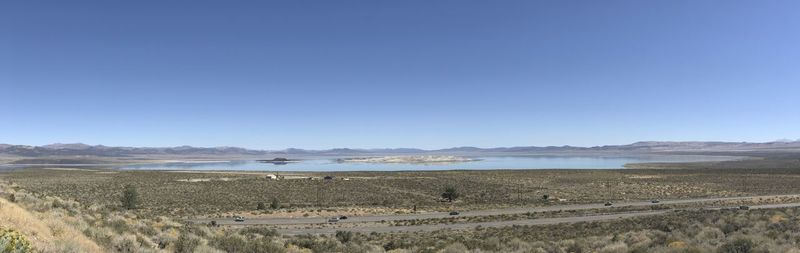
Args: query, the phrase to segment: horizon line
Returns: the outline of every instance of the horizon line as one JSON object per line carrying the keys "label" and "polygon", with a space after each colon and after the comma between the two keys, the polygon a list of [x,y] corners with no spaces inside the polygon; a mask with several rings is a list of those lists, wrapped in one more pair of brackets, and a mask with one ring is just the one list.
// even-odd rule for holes
{"label": "horizon line", "polygon": [[732,141],[710,140],[693,140],[671,141],[663,141],[655,140],[639,141],[623,144],[609,144],[589,146],[567,145],[522,145],[500,146],[483,147],[473,146],[453,146],[441,148],[426,148],[404,147],[378,147],[364,148],[344,147],[318,148],[305,148],[289,147],[280,149],[258,148],[250,148],[238,146],[196,146],[188,145],[166,146],[124,146],[97,144],[89,144],[81,142],[64,143],[60,142],[56,142],[48,144],[40,145],[0,143],[0,145],[39,147],[43,147],[57,145],[83,145],[91,147],[132,148],[179,148],[183,147],[198,148],[237,148],[255,151],[281,151],[293,149],[311,151],[317,151],[341,149],[360,150],[400,149],[413,149],[425,151],[434,151],[447,149],[464,148],[476,148],[481,149],[504,148],[527,147],[561,147],[584,148],[591,148],[613,146],[619,146],[632,145],[638,143],[730,143],[742,143],[757,144],[780,143],[791,143],[800,142],[800,138],[794,140],[786,138],[769,141]]}

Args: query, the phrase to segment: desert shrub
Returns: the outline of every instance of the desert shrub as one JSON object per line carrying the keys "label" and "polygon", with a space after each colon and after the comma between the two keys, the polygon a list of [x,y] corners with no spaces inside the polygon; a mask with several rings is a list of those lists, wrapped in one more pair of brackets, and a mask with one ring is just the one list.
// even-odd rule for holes
{"label": "desert shrub", "polygon": [[273,237],[278,235],[278,233],[276,230],[269,227],[263,226],[249,226],[251,227],[246,227],[239,230],[239,233],[243,235],[249,235],[256,234],[261,235],[265,237]]}
{"label": "desert shrub", "polygon": [[316,253],[337,252],[340,245],[339,241],[326,238],[317,238],[313,236],[309,235],[302,235],[294,238],[288,242],[288,244],[295,245],[304,248],[309,249],[313,252]]}
{"label": "desert shrub", "polygon": [[[507,243],[506,247],[511,250],[514,251],[524,252],[528,250],[530,246],[528,243],[521,240],[517,238],[513,238]],[[581,253],[583,252],[574,251],[570,251],[573,252],[577,253]],[[571,245],[575,245],[574,243]]]}
{"label": "desert shrub", "polygon": [[219,235],[214,237],[210,240],[210,244],[216,248],[220,249],[227,252],[240,252],[244,251],[247,246],[246,240],[241,236],[237,234],[227,234],[223,235]]}
{"label": "desert shrub", "polygon": [[24,253],[33,251],[29,240],[25,236],[14,230],[0,228],[0,251],[7,253]]}
{"label": "desert shrub", "polygon": [[148,224],[139,224],[136,229],[140,233],[149,236],[154,236],[158,234],[158,230],[152,226],[151,226]]}
{"label": "desert shrub", "polygon": [[195,252],[195,250],[201,243],[201,239],[196,236],[189,233],[182,233],[175,242],[175,253],[190,253]]}
{"label": "desert shrub", "polygon": [[194,253],[226,253],[226,252],[216,249],[208,245],[200,245],[195,249]]}
{"label": "desert shrub", "polygon": [[501,249],[502,245],[500,238],[493,236],[483,240],[482,239],[480,245],[478,245],[479,248],[490,251],[498,251]]}
{"label": "desert shrub", "polygon": [[573,243],[569,244],[566,250],[567,252],[576,253],[580,253],[589,252],[585,245],[586,244],[581,241],[574,241]]}
{"label": "desert shrub", "polygon": [[262,239],[257,239],[249,241],[244,252],[259,253],[282,253],[287,252],[283,245],[272,242],[269,238],[260,238]]}
{"label": "desert shrub", "polygon": [[107,248],[112,246],[113,241],[114,237],[113,233],[110,229],[103,227],[88,227],[83,230],[83,234],[90,239],[94,241],[99,245]]}
{"label": "desert shrub", "polygon": [[754,252],[755,244],[751,240],[744,238],[740,238],[724,244],[718,249],[718,253],[747,253]]}
{"label": "desert shrub", "polygon": [[123,235],[114,238],[112,242],[113,245],[113,249],[117,252],[130,253],[137,252],[139,243],[137,241],[135,235]]}
{"label": "desert shrub", "polygon": [[106,226],[112,229],[117,233],[121,234],[127,232],[132,231],[131,227],[128,223],[128,221],[123,217],[119,216],[115,216],[110,218],[109,219],[106,223]]}
{"label": "desert shrub", "polygon": [[604,253],[624,253],[629,251],[627,244],[623,242],[617,242],[612,244],[611,244],[604,246],[606,247],[601,248],[599,252]]}
{"label": "desert shrub", "polygon": [[702,241],[714,241],[719,240],[725,237],[725,235],[719,228],[711,227],[702,227],[698,233],[696,234],[695,238]]}
{"label": "desert shrub", "polygon": [[86,246],[88,241],[81,241],[80,239],[70,238],[56,238],[48,248],[41,251],[42,252],[48,252],[71,253],[82,253],[91,252],[91,248]]}
{"label": "desert shrub", "polygon": [[64,208],[64,209],[68,208],[68,205],[67,205],[60,200],[58,199],[54,199],[53,201],[52,199],[51,206],[53,208]]}
{"label": "desert shrub", "polygon": [[[376,245],[375,245],[363,243],[350,242],[350,243],[345,244],[341,250],[341,252],[364,253],[382,253],[386,251],[381,247]],[[391,253],[396,253],[409,252],[411,251],[395,251]]]}
{"label": "desert shrub", "polygon": [[168,245],[172,245],[177,239],[174,235],[166,233],[158,235],[154,238],[154,242],[157,244],[157,248],[160,249],[165,249]]}
{"label": "desert shrub", "polygon": [[352,231],[336,231],[335,236],[339,242],[344,243],[346,243],[352,240],[354,236]]}
{"label": "desert shrub", "polygon": [[439,252],[444,253],[461,253],[468,252],[469,249],[464,245],[460,243],[453,243],[444,248]]}
{"label": "desert shrub", "polygon": [[214,234],[214,233],[210,227],[192,223],[187,223],[182,226],[183,227],[178,228],[174,228],[181,231],[180,234],[186,233],[195,235],[202,238],[208,237],[212,234]]}
{"label": "desert shrub", "polygon": [[265,203],[261,202],[260,201],[257,205],[256,209],[259,210],[265,210],[266,208],[266,207]]}

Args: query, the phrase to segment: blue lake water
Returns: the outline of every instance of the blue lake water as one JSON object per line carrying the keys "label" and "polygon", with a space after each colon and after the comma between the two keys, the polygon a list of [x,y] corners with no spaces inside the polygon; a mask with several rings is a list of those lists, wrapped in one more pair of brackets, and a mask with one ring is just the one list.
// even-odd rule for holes
{"label": "blue lake water", "polygon": [[480,170],[503,169],[618,169],[629,163],[652,162],[679,162],[716,161],[737,159],[733,157],[711,156],[680,156],[641,156],[619,157],[565,156],[487,157],[476,157],[479,161],[439,164],[411,164],[389,163],[338,163],[335,158],[327,159],[310,159],[284,164],[263,163],[249,160],[232,161],[186,162],[179,162],[131,165],[122,166],[117,168],[127,170],[203,170],[226,171],[398,171],[421,170]]}

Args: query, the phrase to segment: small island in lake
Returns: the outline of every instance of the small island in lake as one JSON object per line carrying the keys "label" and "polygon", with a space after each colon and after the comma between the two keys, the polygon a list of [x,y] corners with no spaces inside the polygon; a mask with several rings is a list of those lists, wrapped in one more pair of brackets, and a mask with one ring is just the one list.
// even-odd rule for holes
{"label": "small island in lake", "polygon": [[267,160],[256,160],[257,162],[266,163],[270,163],[278,165],[283,165],[288,163],[299,162],[300,160],[295,159],[291,159],[279,157],[277,158],[275,158]]}

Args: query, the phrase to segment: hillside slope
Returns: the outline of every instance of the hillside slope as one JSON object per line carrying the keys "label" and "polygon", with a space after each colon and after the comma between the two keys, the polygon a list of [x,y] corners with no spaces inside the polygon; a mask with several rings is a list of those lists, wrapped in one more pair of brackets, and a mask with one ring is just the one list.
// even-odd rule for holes
{"label": "hillside slope", "polygon": [[35,252],[102,252],[99,246],[80,232],[64,223],[65,217],[60,217],[51,213],[31,212],[5,199],[0,198],[0,227],[13,229],[19,232],[29,240]]}

